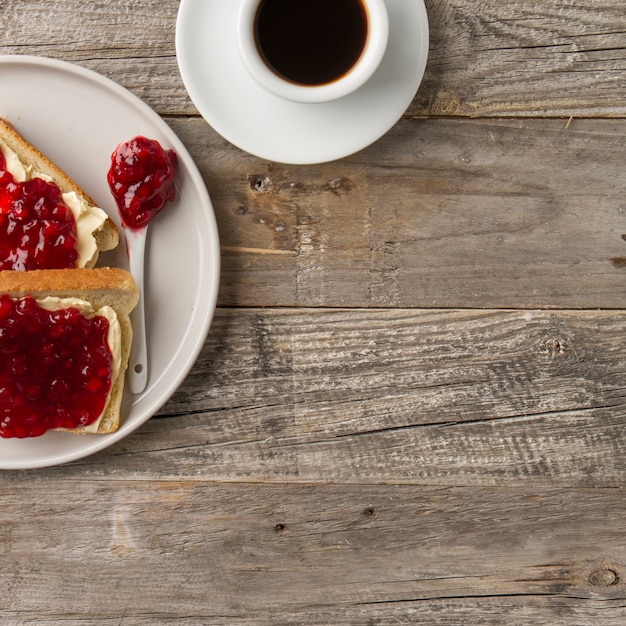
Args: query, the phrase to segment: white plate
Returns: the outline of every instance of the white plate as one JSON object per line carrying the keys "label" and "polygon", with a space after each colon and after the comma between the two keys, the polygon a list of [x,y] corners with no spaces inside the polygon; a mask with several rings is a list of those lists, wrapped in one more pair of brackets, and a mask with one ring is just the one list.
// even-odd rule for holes
{"label": "white plate", "polygon": [[297,103],[282,99],[260,87],[243,66],[236,43],[236,18],[240,4],[239,0],[182,0],[179,9],[176,32],[176,49],[180,72],[190,97],[206,121],[227,140],[247,152],[272,161],[297,164],[309,164],[330,161],[349,155],[373,143],[389,130],[401,117],[413,99],[422,79],[427,59],[429,39],[428,19],[423,0],[386,0],[390,23],[389,43],[384,59],[372,79],[360,89],[344,98],[323,104]]}
{"label": "white plate", "polygon": [[[173,131],[153,110],[123,87],[96,73],[68,63],[36,57],[18,56],[0,56],[0,115],[9,119],[21,134],[54,161],[82,186],[119,226],[119,218],[106,181],[111,153],[120,142],[139,134],[154,138],[178,153],[177,200],[160,214],[149,230],[146,265],[146,317],[149,357],[149,381],[145,391],[136,397],[125,392],[120,430],[112,434],[79,436],[58,432],[50,432],[41,437],[25,439],[0,439],[0,469],[26,469],[60,464],[90,455],[122,439],[150,418],[174,392],[192,367],[205,340],[215,308],[219,281],[219,239],[213,209],[205,185],[189,153]],[[101,255],[99,264],[129,268],[123,239],[115,251]]]}

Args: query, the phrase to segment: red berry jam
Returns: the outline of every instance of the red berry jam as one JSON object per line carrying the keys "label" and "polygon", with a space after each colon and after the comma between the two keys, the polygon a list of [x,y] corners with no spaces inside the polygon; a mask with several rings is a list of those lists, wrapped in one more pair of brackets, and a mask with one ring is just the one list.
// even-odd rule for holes
{"label": "red berry jam", "polygon": [[177,156],[173,150],[165,150],[158,141],[138,136],[119,145],[112,155],[110,167],[107,178],[109,186],[117,204],[124,226],[137,229],[148,225],[163,208],[167,202],[175,200],[175,189],[174,185]]}
{"label": "red berry jam", "polygon": [[0,295],[0,437],[36,437],[53,428],[74,428],[91,424],[102,414],[112,384],[111,377],[112,355],[107,341],[109,322],[105,317],[97,316],[87,319],[74,307],[53,311],[44,310],[30,295],[16,301],[6,295]]}
{"label": "red berry jam", "polygon": [[15,182],[11,173],[7,171],[4,157],[0,151],[0,270],[62,269],[75,267],[78,259],[76,226],[73,213],[62,200],[61,192],[55,184],[36,178],[23,182]]}

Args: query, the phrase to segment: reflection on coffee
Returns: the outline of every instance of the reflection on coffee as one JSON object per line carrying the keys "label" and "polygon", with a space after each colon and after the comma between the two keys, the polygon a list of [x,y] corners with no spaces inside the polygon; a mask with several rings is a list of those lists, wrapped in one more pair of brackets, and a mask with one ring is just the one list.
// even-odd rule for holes
{"label": "reflection on coffee", "polygon": [[278,75],[293,83],[312,86],[330,83],[344,76],[357,62],[363,51],[367,37],[367,14],[361,0],[264,0],[260,3],[255,20],[255,42],[261,56],[269,67]]}

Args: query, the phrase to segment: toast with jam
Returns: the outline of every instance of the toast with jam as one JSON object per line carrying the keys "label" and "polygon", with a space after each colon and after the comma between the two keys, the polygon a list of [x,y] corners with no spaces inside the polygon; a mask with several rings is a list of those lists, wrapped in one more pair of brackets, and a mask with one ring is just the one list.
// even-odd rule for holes
{"label": "toast with jam", "polygon": [[84,268],[23,271],[0,271],[0,437],[37,437],[50,430],[64,430],[79,434],[113,432],[119,428],[121,403],[132,338],[132,329],[129,316],[138,301],[138,290],[130,273],[120,268]]}
{"label": "toast with jam", "polygon": [[54,163],[20,135],[6,119],[0,118],[0,270],[61,269],[95,267],[100,252],[113,249],[119,244],[119,233],[115,224],[87,193]]}

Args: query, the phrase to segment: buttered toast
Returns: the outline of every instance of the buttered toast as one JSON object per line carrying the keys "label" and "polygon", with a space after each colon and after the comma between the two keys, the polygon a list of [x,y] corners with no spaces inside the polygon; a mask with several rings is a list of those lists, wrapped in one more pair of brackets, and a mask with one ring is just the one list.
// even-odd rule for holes
{"label": "buttered toast", "polygon": [[[121,403],[132,338],[132,330],[129,315],[138,302],[138,291],[132,276],[125,270],[116,268],[62,270],[0,271],[0,417],[0,436],[7,437],[37,436],[50,429],[69,430],[74,433],[111,433],[119,428]],[[99,401],[105,402],[101,415],[91,415],[89,424],[68,425],[66,414],[75,414],[84,395],[82,389],[74,389],[84,373],[84,382],[79,382]],[[94,323],[106,333],[105,347],[92,341],[89,323]],[[110,372],[100,364],[110,349]],[[72,373],[81,359],[86,359],[79,373]],[[72,325],[80,314],[79,330],[74,331]],[[101,392],[101,388],[106,382],[107,388]],[[84,402],[92,403],[91,397]]]}
{"label": "buttered toast", "polygon": [[[82,188],[54,163],[20,135],[6,119],[0,118],[0,151],[4,159],[6,169],[18,184],[33,178],[41,178],[56,185],[62,194],[63,202],[70,208],[76,223],[77,246],[78,252],[76,267],[95,267],[100,252],[113,249],[119,244],[119,233],[115,224],[107,215]],[[49,269],[49,267],[38,266],[38,269]],[[4,269],[23,269],[19,267],[9,268]]]}

